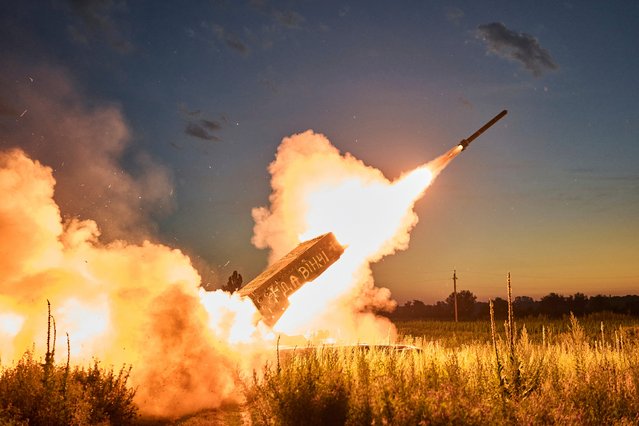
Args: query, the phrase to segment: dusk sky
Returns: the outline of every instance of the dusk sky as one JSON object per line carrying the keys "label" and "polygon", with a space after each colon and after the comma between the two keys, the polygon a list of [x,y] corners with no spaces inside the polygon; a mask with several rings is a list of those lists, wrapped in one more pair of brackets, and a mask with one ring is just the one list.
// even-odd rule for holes
{"label": "dusk sky", "polygon": [[410,247],[373,265],[376,283],[389,288],[396,300],[442,301],[452,290],[451,272],[458,270],[458,288],[470,290],[481,299],[505,295],[505,274],[512,272],[514,295],[542,296],[549,293],[635,294],[639,293],[639,2],[388,1],[205,1],[177,2],[96,0],[54,0],[38,2],[5,1],[0,6],[0,150],[18,147],[55,171],[57,200],[64,216],[95,219],[103,230],[103,241],[153,239],[190,254],[207,284],[220,288],[235,269],[248,281],[266,268],[268,252],[253,247],[251,208],[268,205],[271,178],[267,170],[283,137],[311,129],[326,136],[343,154],[348,152],[392,179],[444,153],[503,109],[510,111],[444,170],[415,207],[420,220],[411,235]]}

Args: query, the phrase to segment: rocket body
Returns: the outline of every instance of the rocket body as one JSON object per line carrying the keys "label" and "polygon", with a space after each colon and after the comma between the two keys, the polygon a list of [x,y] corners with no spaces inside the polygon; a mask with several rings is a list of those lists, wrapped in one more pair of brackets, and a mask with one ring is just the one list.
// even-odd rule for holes
{"label": "rocket body", "polygon": [[469,137],[460,141],[459,146],[461,146],[463,152],[467,148],[470,143],[484,132],[507,114],[507,110],[503,110],[488,122]]}

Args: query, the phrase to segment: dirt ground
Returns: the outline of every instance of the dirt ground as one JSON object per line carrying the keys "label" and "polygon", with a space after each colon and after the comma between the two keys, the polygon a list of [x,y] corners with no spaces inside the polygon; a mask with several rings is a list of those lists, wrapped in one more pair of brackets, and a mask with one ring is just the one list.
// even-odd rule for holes
{"label": "dirt ground", "polygon": [[249,424],[249,419],[247,411],[241,406],[237,405],[228,406],[213,410],[205,410],[173,420],[162,419],[142,418],[137,421],[135,426],[197,426],[220,425],[238,426]]}

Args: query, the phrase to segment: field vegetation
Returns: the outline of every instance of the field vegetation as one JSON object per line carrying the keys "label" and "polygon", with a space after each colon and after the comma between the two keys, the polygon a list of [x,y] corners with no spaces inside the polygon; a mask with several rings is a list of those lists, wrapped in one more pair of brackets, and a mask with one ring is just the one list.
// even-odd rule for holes
{"label": "field vegetation", "polygon": [[[490,319],[454,322],[438,320],[394,320],[401,341],[410,341],[415,338],[423,338],[429,341],[437,342],[440,346],[451,348],[466,344],[483,343],[488,343],[492,342]],[[602,326],[604,334],[608,341],[613,340],[622,334],[629,340],[639,338],[639,318],[626,315],[604,312],[588,315],[578,318],[578,322],[586,336],[587,340],[591,343],[602,339]],[[527,337],[531,343],[537,344],[557,342],[571,332],[572,323],[570,313],[562,318],[530,317],[516,319],[514,325],[520,334],[525,326]],[[496,320],[497,326],[503,328],[504,321]]]}
{"label": "field vegetation", "polygon": [[103,368],[97,360],[88,368],[71,368],[66,364],[54,363],[55,348],[48,349],[44,360],[37,360],[29,351],[13,366],[0,365],[0,425],[167,424],[202,425],[211,423],[273,425],[341,425],[492,424],[639,425],[639,320],[635,317],[606,313],[593,314],[578,319],[571,315],[558,319],[539,317],[515,319],[511,303],[506,319],[479,321],[396,321],[403,349],[391,347],[304,347],[286,351],[278,349],[272,361],[257,369],[242,383],[247,401],[243,406],[201,413],[177,420],[145,419],[139,417],[133,401],[134,391],[127,383],[130,367],[115,371]]}
{"label": "field vegetation", "polygon": [[551,424],[572,425],[639,425],[639,323],[636,318],[615,314],[601,313],[578,320],[573,314],[560,319],[529,318],[516,322],[509,296],[506,321],[496,321],[492,302],[489,308],[491,320],[462,322],[422,321],[397,322],[402,343],[414,346],[411,350],[396,350],[390,347],[334,347],[302,348],[294,354],[278,354],[277,361],[265,365],[263,371],[256,371],[247,389],[247,408],[253,423],[266,425],[327,424],[368,425],[466,424],[471,425]]}
{"label": "field vegetation", "polygon": [[127,384],[130,368],[123,367],[118,371],[101,367],[97,360],[89,367],[69,367],[70,343],[67,335],[67,355],[66,364],[55,364],[55,346],[50,344],[52,329],[55,342],[55,322],[49,310],[47,340],[47,350],[44,360],[38,360],[30,350],[13,366],[0,365],[0,425],[22,425],[39,426],[105,424],[122,425],[131,424],[137,417],[137,409],[133,402],[134,392]]}

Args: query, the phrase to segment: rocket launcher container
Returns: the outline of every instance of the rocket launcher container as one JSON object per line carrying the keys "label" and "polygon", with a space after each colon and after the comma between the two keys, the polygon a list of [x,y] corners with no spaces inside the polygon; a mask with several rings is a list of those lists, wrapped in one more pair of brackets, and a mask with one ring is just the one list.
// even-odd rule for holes
{"label": "rocket launcher container", "polygon": [[290,252],[269,267],[245,286],[239,290],[239,295],[251,298],[262,316],[263,322],[270,327],[274,326],[289,306],[288,297],[296,291],[303,285],[314,280],[339,259],[344,250],[332,233],[328,233],[301,243]]}

